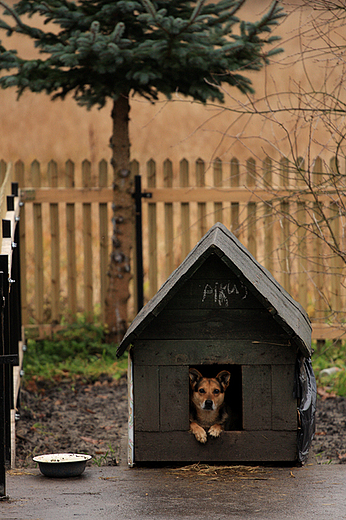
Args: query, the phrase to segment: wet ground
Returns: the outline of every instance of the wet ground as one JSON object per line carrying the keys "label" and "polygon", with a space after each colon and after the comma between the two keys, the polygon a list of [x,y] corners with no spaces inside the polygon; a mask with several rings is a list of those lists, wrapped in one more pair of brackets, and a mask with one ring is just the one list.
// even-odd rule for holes
{"label": "wet ground", "polygon": [[337,520],[346,518],[346,465],[307,465],[301,468],[275,467],[245,469],[240,467],[224,470],[180,468],[128,468],[122,463],[115,467],[87,467],[82,476],[69,479],[51,479],[40,475],[37,469],[28,469],[10,473],[7,477],[7,489],[10,499],[0,503],[0,517],[4,520],[69,520],[81,518],[89,520],[105,519],[110,520],[143,520],[147,519],[164,520],[170,519],[187,520],[206,518],[217,520],[300,520],[305,518],[309,520]]}

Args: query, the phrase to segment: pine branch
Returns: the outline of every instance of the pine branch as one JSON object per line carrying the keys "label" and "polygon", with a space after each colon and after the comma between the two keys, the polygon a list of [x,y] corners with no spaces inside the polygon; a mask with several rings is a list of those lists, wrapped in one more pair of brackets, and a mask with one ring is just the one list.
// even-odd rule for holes
{"label": "pine branch", "polygon": [[[23,29],[26,27],[25,24],[23,24],[21,20],[14,10],[12,10],[8,4],[2,0],[0,0],[0,5],[4,7],[6,11],[8,11],[10,14],[14,19],[19,27],[22,27]],[[16,29],[12,29],[13,32]]]}
{"label": "pine branch", "polygon": [[44,35],[45,33],[39,29],[35,28],[23,23],[20,18],[17,14],[13,8],[12,10],[4,0],[0,0],[0,4],[6,9],[16,22],[17,26],[6,29],[11,32],[23,33],[33,38],[37,38],[38,39]]}

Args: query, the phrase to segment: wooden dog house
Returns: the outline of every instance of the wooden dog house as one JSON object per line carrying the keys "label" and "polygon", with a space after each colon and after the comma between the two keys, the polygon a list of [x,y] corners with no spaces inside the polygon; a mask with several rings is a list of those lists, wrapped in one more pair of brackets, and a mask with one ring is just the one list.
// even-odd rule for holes
{"label": "wooden dog house", "polygon": [[[298,457],[297,442],[298,427],[297,410],[297,399],[294,395],[299,359],[311,358],[311,325],[304,310],[253,257],[226,227],[219,223],[212,227],[132,322],[118,349],[119,356],[128,348],[130,353],[129,383],[130,387],[129,462],[194,462],[296,461]],[[189,367],[196,367],[205,375],[212,376],[222,369],[231,371],[231,383],[226,394],[234,413],[232,429],[224,432],[217,439],[209,438],[206,444],[199,443],[189,431]]]}

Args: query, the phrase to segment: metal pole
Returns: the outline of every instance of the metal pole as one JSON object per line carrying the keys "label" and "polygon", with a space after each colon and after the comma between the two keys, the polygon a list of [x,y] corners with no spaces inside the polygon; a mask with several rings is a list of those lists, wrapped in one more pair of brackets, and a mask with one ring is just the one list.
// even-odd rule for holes
{"label": "metal pole", "polygon": [[144,302],[143,283],[144,276],[143,275],[143,262],[142,239],[142,200],[141,177],[140,175],[135,175],[135,192],[134,196],[135,200],[135,218],[136,240],[136,274],[137,296],[137,312],[139,312],[143,306]]}
{"label": "metal pole", "polygon": [[[6,495],[5,467],[6,461],[5,452],[6,440],[5,417],[5,366],[0,359],[0,499],[3,499]],[[3,283],[4,273],[0,271],[0,357],[4,356],[5,352],[4,348],[3,305]]]}

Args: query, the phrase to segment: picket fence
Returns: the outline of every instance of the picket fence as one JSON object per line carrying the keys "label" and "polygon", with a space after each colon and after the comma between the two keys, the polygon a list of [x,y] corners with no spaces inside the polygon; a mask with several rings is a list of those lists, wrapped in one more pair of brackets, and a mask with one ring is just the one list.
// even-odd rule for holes
{"label": "picket fence", "polygon": [[[316,218],[320,204],[326,204],[331,217],[329,231],[339,238],[341,245],[343,238],[343,216],[337,211],[328,191],[316,202],[307,192],[305,199],[296,194],[307,191],[303,184],[304,162],[295,170],[284,157],[276,163],[267,157],[262,162],[252,157],[243,162],[233,157],[229,162],[216,159],[209,164],[201,159],[192,162],[183,159],[177,165],[168,159],[160,166],[153,159],[141,166],[135,159],[131,165],[133,175],[141,174],[143,191],[151,194],[151,198],[143,198],[143,233],[144,289],[145,300],[150,299],[169,275],[180,263],[196,243],[216,221],[224,222],[249,250],[307,310],[313,322],[313,338],[326,339],[344,337],[345,297],[342,280],[343,268],[341,260],[330,252],[321,239],[306,231],[299,223],[304,224],[314,215],[310,229],[319,224]],[[90,315],[96,311],[104,318],[104,304],[107,287],[107,267],[111,244],[111,208],[113,195],[111,172],[105,159],[94,165],[87,160],[77,166],[69,159],[63,167],[51,160],[43,172],[39,162],[35,160],[27,169],[21,160],[14,163],[14,175],[21,189],[21,242],[23,322],[27,329],[34,327],[42,334],[61,322],[61,318],[72,319],[80,312]],[[327,165],[317,157],[310,181],[321,185],[325,170],[335,169],[335,158]],[[134,316],[136,283],[130,286],[129,319]],[[295,224],[285,216],[294,216]]]}

